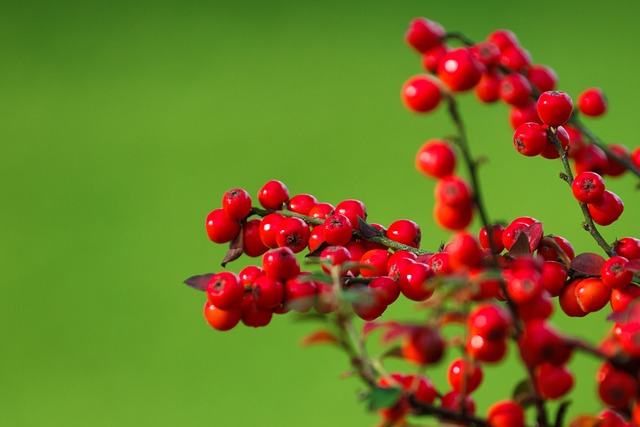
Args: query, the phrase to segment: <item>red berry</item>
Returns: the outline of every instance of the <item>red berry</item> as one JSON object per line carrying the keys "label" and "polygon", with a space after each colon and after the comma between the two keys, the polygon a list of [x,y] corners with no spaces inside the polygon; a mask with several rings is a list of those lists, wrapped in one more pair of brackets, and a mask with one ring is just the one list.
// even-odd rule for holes
{"label": "red berry", "polygon": [[488,69],[493,68],[499,65],[500,57],[500,49],[496,44],[491,41],[484,41],[474,45],[471,49],[471,52],[475,58],[483,64]]}
{"label": "red berry", "polygon": [[448,372],[448,381],[454,391],[461,393],[471,393],[477,389],[482,381],[483,377],[483,372],[480,364],[471,360],[466,360],[462,358],[457,358],[451,362]]}
{"label": "red berry", "polygon": [[[346,262],[350,261],[352,259],[349,251],[345,247],[341,246],[327,246],[322,252],[320,256],[320,260],[323,261],[328,262],[329,266],[324,262],[321,264],[322,270],[329,274],[330,269],[329,265],[333,266],[340,266]],[[342,271],[342,274],[346,274],[346,271]]]}
{"label": "red berry", "polygon": [[634,321],[620,325],[620,331],[618,335],[618,339],[623,351],[627,353],[631,358],[636,359],[640,358],[640,322],[636,321]]}
{"label": "red berry", "polygon": [[578,301],[576,290],[577,285],[583,280],[581,279],[574,279],[566,284],[559,296],[559,303],[562,310],[567,316],[574,317],[583,317],[588,313],[584,311]]}
{"label": "red berry", "polygon": [[250,294],[245,297],[241,305],[241,320],[244,325],[250,327],[263,327],[269,324],[273,316],[273,309],[264,309],[258,306],[255,301],[253,295]]}
{"label": "red berry", "polygon": [[227,191],[222,198],[222,207],[228,216],[233,219],[240,220],[245,218],[248,216],[252,206],[251,198],[248,192],[240,188],[235,188]]}
{"label": "red berry", "polygon": [[436,200],[440,203],[450,206],[465,206],[472,203],[472,190],[470,185],[464,179],[454,175],[450,175],[437,181],[434,191]]}
{"label": "red berry", "polygon": [[587,171],[585,171],[578,174],[574,179],[572,183],[572,191],[575,198],[581,203],[597,203],[602,199],[605,189],[605,184],[603,179],[598,173]]}
{"label": "red berry", "polygon": [[472,202],[466,205],[454,206],[447,205],[436,201],[433,212],[435,219],[439,226],[446,229],[455,231],[462,230],[469,226],[473,218],[473,206]]}
{"label": "red berry", "polygon": [[507,283],[507,289],[510,297],[517,305],[530,303],[539,297],[543,293],[542,279],[541,275],[536,271],[532,269],[523,269],[515,272],[509,279]]}
{"label": "red berry", "polygon": [[484,70],[484,66],[472,55],[469,49],[465,48],[457,48],[446,53],[439,65],[437,73],[439,79],[451,90],[455,92],[465,91],[470,89],[478,83]]}
{"label": "red berry", "polygon": [[[607,154],[607,165],[603,173],[610,176],[615,177],[619,176],[625,173],[627,169],[625,165],[619,162],[611,155]],[[630,158],[630,154],[629,149],[625,146],[621,144],[610,144],[609,147],[609,151],[610,153],[618,156],[619,158],[628,159]]]}
{"label": "red berry", "polygon": [[281,181],[275,180],[271,180],[264,185],[260,190],[258,194],[258,199],[261,205],[266,209],[278,210],[282,208],[282,206],[289,198],[289,190]]}
{"label": "red berry", "polygon": [[458,412],[464,403],[465,410],[468,415],[474,415],[476,411],[476,403],[470,395],[463,395],[454,391],[451,391],[442,396],[441,400],[441,404],[442,408]]}
{"label": "red berry", "polygon": [[288,247],[280,247],[269,251],[263,255],[262,263],[262,267],[266,274],[277,280],[286,280],[297,275],[300,271],[300,266],[293,251]]}
{"label": "red berry", "polygon": [[557,399],[565,395],[573,388],[574,382],[573,374],[563,365],[556,366],[549,363],[544,363],[537,367],[534,374],[536,388],[542,397],[548,399]]}
{"label": "red berry", "polygon": [[598,394],[600,398],[604,403],[617,409],[624,409],[636,395],[638,390],[638,385],[636,380],[631,374],[614,368],[606,362],[600,369],[596,375],[596,380],[598,384]]}
{"label": "red berry", "polygon": [[261,239],[260,235],[261,219],[254,218],[246,222],[242,228],[243,236],[243,249],[244,253],[251,257],[257,257],[263,255],[269,248],[265,246]]}
{"label": "red berry", "polygon": [[631,237],[625,237],[616,241],[613,246],[616,253],[620,256],[622,256],[630,260],[640,258],[640,239]]}
{"label": "red berry", "polygon": [[422,56],[422,64],[424,69],[429,72],[435,74],[442,59],[449,50],[448,46],[440,44],[424,52]]}
{"label": "red berry", "polygon": [[313,217],[311,218],[325,219],[334,213],[334,206],[328,203],[317,203],[312,207],[308,213],[308,216]]}
{"label": "red berry", "polygon": [[253,283],[252,290],[253,299],[257,307],[264,309],[274,309],[282,304],[282,302],[284,295],[284,285],[279,281],[269,276],[264,275],[255,279]]}
{"label": "red berry", "polygon": [[525,326],[521,334],[518,338],[518,344],[521,356],[526,365],[531,368],[538,366],[543,363],[550,363],[554,365],[558,365],[566,363],[571,355],[571,347],[565,344],[565,340],[553,329],[548,325],[544,319],[531,319],[525,323]]}
{"label": "red berry", "polygon": [[502,50],[500,61],[501,65],[507,68],[512,71],[517,72],[525,71],[527,67],[531,64],[531,57],[528,51],[520,46],[512,45]]}
{"label": "red berry", "polygon": [[421,236],[421,231],[419,225],[413,221],[405,219],[397,220],[390,224],[387,230],[387,237],[390,239],[405,245],[417,248],[420,246]]}
{"label": "red berry", "polygon": [[599,225],[606,226],[616,221],[620,217],[624,210],[624,205],[621,199],[614,193],[608,190],[605,190],[602,199],[598,202],[587,205],[589,212],[594,222]]}
{"label": "red berry", "polygon": [[547,145],[547,133],[543,126],[533,122],[528,122],[518,126],[514,134],[513,140],[514,146],[519,153],[529,157],[541,154]]}
{"label": "red berry", "polygon": [[307,194],[299,194],[294,196],[289,200],[287,204],[287,208],[291,211],[303,215],[308,215],[311,209],[318,204],[318,200],[315,196]]}
{"label": "red berry", "polygon": [[225,213],[224,209],[220,208],[214,210],[207,215],[205,224],[208,237],[212,241],[220,244],[230,242],[240,232],[240,222],[230,217]]}
{"label": "red berry", "polygon": [[606,171],[608,164],[606,153],[595,145],[591,144],[583,147],[574,155],[576,173],[580,173],[584,171],[591,171],[603,174]]}
{"label": "red berry", "polygon": [[[357,241],[351,240],[343,248],[347,249],[350,255],[350,259],[356,261],[360,260],[362,256],[366,253],[368,249],[365,246],[361,241]],[[360,275],[360,270],[358,267],[354,267],[349,269],[349,273],[355,276]],[[386,247],[381,247],[386,250]]]}
{"label": "red berry", "polygon": [[570,117],[573,109],[573,104],[571,98],[566,93],[559,91],[548,91],[541,94],[537,102],[537,106],[538,114],[544,123],[554,127],[564,125]]}
{"label": "red berry", "polygon": [[524,427],[525,423],[525,417],[523,408],[515,402],[511,400],[504,400],[493,404],[488,410],[487,415],[487,419],[491,427]]}
{"label": "red berry", "polygon": [[614,312],[622,312],[626,310],[631,302],[639,298],[640,298],[640,287],[633,284],[630,284],[625,287],[620,289],[613,289],[611,293],[610,303],[611,307]]}
{"label": "red berry", "polygon": [[633,271],[626,268],[629,261],[627,258],[620,256],[613,256],[604,263],[601,269],[601,278],[603,283],[610,288],[614,289],[616,288],[620,289],[625,287],[630,283],[633,278]]}
{"label": "red berry", "polygon": [[479,81],[474,90],[477,98],[484,103],[492,103],[500,99],[500,93],[499,89],[503,78],[501,73],[495,70],[488,70],[483,73]]}
{"label": "red berry", "polygon": [[411,374],[404,377],[401,381],[404,390],[412,395],[415,400],[423,404],[432,404],[438,395],[434,385],[426,376],[422,375]]}
{"label": "red berry", "polygon": [[204,306],[204,311],[203,311],[205,319],[210,326],[218,330],[223,331],[229,330],[235,327],[240,322],[242,311],[239,304],[236,306],[228,310],[223,310],[219,308],[207,301]]}
{"label": "red berry", "polygon": [[433,271],[436,275],[447,275],[453,273],[454,270],[450,262],[450,255],[446,252],[437,252],[429,259],[428,264]]}
{"label": "red berry", "polygon": [[374,278],[369,284],[369,288],[372,290],[372,294],[376,301],[381,305],[390,305],[398,299],[400,292],[399,283],[394,278],[384,276]]}
{"label": "red berry", "polygon": [[445,34],[445,30],[439,23],[423,18],[415,18],[411,23],[405,35],[405,41],[417,51],[422,53],[440,44],[444,40]]}
{"label": "red berry", "polygon": [[487,36],[487,40],[493,42],[501,51],[511,46],[516,46],[520,44],[516,36],[512,31],[505,29],[500,29],[494,31]]}
{"label": "red berry", "polygon": [[450,143],[444,140],[430,140],[425,143],[418,151],[415,162],[418,171],[429,177],[436,178],[441,178],[453,173],[456,165],[456,153]]}
{"label": "red berry", "polygon": [[288,247],[295,253],[300,252],[306,248],[309,240],[310,233],[308,225],[301,219],[296,217],[290,217],[281,221],[278,225],[276,233],[276,242],[279,247]]}
{"label": "red berry", "polygon": [[414,328],[402,345],[402,354],[405,359],[416,364],[421,365],[433,364],[439,361],[443,356],[445,349],[445,342],[437,329],[424,326]]}
{"label": "red berry", "polygon": [[544,290],[542,293],[525,304],[521,304],[517,306],[518,317],[524,321],[527,321],[533,319],[548,319],[553,314],[554,306],[550,294]]}
{"label": "red berry", "polygon": [[331,313],[337,311],[340,307],[340,301],[335,292],[332,285],[320,282],[316,282],[316,297],[314,305],[315,310],[322,314],[326,314]]}
{"label": "red berry", "polygon": [[578,98],[578,107],[581,113],[587,116],[597,117],[603,115],[607,109],[607,101],[605,96],[601,89],[597,88],[589,88],[581,93]]}
{"label": "red berry", "polygon": [[324,239],[328,244],[338,246],[343,246],[350,241],[353,233],[353,229],[351,221],[344,215],[338,213],[330,216],[325,221],[323,227],[323,235]]}
{"label": "red berry", "polygon": [[266,247],[271,248],[277,248],[278,246],[276,239],[279,225],[286,217],[280,214],[276,213],[272,213],[265,216],[261,221],[259,231],[259,235],[261,240]]}
{"label": "red berry", "polygon": [[244,286],[248,286],[253,284],[256,279],[264,274],[264,271],[259,267],[254,265],[250,265],[242,269],[238,274],[240,281]]}
{"label": "red berry", "polygon": [[568,273],[566,267],[561,263],[554,261],[544,261],[542,269],[542,284],[545,290],[549,292],[551,296],[555,297],[560,295],[567,279]]}
{"label": "red berry", "polygon": [[[562,152],[566,152],[570,145],[570,138],[566,129],[562,126],[558,126],[556,129],[556,136],[561,145]],[[547,159],[556,159],[560,157],[560,154],[556,146],[549,136],[548,142],[545,148],[541,154],[541,156]],[[543,125],[547,131],[548,136],[549,134],[548,125]]]}
{"label": "red berry", "polygon": [[323,224],[315,226],[311,229],[308,244],[309,251],[312,252],[316,250],[321,245],[325,242],[324,237],[324,225]]}
{"label": "red berry", "polygon": [[239,306],[244,295],[244,286],[240,281],[236,274],[229,272],[222,272],[215,274],[209,279],[206,290],[208,299],[210,303],[221,309],[226,310]]}
{"label": "red berry", "polygon": [[411,78],[403,85],[401,93],[402,99],[406,107],[414,112],[423,113],[429,112],[437,108],[441,101],[442,95],[440,84],[437,80],[429,76],[419,75]]}
{"label": "red berry", "polygon": [[504,358],[507,352],[506,340],[490,340],[478,334],[473,334],[468,337],[466,344],[465,350],[470,356],[479,361],[490,363],[494,363],[498,362]]}
{"label": "red berry", "polygon": [[491,249],[495,253],[500,253],[505,249],[504,245],[502,241],[502,237],[505,227],[500,224],[494,224],[487,227],[482,227],[479,233],[479,240],[482,247],[486,249]]}
{"label": "red berry", "polygon": [[530,122],[542,124],[537,112],[537,107],[535,102],[530,102],[522,107],[511,107],[509,114],[509,122],[511,126],[514,130],[518,128],[522,124]]}
{"label": "red berry", "polygon": [[573,259],[575,257],[575,253],[573,247],[569,241],[564,238],[560,236],[554,235],[553,238],[557,245],[550,245],[544,238],[538,247],[538,255],[542,256],[545,260],[554,261],[558,261],[560,257],[557,248],[559,247],[566,254],[569,259]]}
{"label": "red berry", "polygon": [[521,221],[514,220],[508,225],[502,234],[502,242],[504,246],[507,250],[511,249],[511,248],[518,238],[521,232],[525,229],[531,225]]}
{"label": "red berry", "polygon": [[479,305],[470,312],[467,322],[468,328],[471,334],[480,336],[488,340],[493,341],[503,340],[507,337],[512,327],[513,319],[509,311],[505,308],[492,303],[485,303]]}
{"label": "red berry", "polygon": [[367,213],[366,208],[364,203],[359,200],[352,199],[348,199],[341,202],[336,206],[335,211],[336,214],[342,214],[348,218],[353,228],[357,230],[360,226],[359,227],[358,217],[365,221],[367,218]]}
{"label": "red berry", "polygon": [[285,282],[284,303],[285,307],[300,312],[307,312],[316,304],[317,286],[314,282],[310,281],[304,280],[304,274],[290,279]]}
{"label": "red berry", "polygon": [[360,259],[360,263],[369,266],[370,268],[361,267],[360,272],[363,277],[369,277],[384,276],[388,274],[387,265],[390,254],[386,249],[375,249],[365,252]]}
{"label": "red berry", "polygon": [[457,232],[452,237],[449,243],[446,245],[445,250],[450,256],[450,261],[454,269],[468,267],[474,267],[480,262],[483,256],[482,250],[477,240],[472,234],[465,232]]}
{"label": "red berry", "polygon": [[509,105],[522,107],[528,103],[532,92],[532,87],[526,77],[521,74],[516,73],[512,73],[503,78],[500,84],[499,91],[500,98]]}
{"label": "red berry", "polygon": [[355,296],[352,302],[352,306],[354,311],[357,316],[366,321],[371,321],[377,318],[383,314],[387,307],[386,305],[380,304],[373,295],[372,290],[365,285],[361,284],[350,287],[349,292]]}
{"label": "red berry", "polygon": [[547,66],[543,65],[532,65],[529,69],[527,73],[527,77],[534,88],[541,92],[551,91],[555,90],[557,84],[558,78],[554,70]]}
{"label": "red berry", "polygon": [[433,272],[426,264],[420,263],[414,263],[405,266],[400,272],[398,283],[402,294],[409,299],[415,301],[423,301],[431,297],[434,291],[432,287],[427,285],[427,280],[433,276]]}

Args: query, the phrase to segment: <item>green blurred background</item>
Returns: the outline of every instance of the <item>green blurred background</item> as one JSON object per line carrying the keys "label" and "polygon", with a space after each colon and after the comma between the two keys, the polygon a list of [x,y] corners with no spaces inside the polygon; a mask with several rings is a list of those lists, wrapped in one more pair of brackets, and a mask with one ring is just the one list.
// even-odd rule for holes
{"label": "green blurred background", "polygon": [[[0,338],[0,426],[209,426],[280,426],[373,425],[376,421],[355,398],[361,386],[355,379],[338,379],[348,366],[345,356],[331,347],[300,348],[297,341],[315,327],[281,315],[266,329],[239,328],[226,334],[211,330],[201,316],[204,295],[180,284],[189,275],[216,270],[226,248],[210,244],[203,229],[205,214],[218,206],[225,190],[239,185],[253,194],[269,179],[282,179],[293,193],[308,192],[329,203],[352,197],[366,201],[371,221],[387,224],[397,218],[411,218],[423,225],[423,247],[434,248],[449,236],[432,224],[433,182],[414,172],[413,155],[423,141],[453,132],[443,110],[422,118],[403,109],[398,94],[404,80],[421,71],[418,57],[402,41],[409,20],[424,15],[479,41],[496,28],[514,29],[537,63],[549,64],[560,74],[560,88],[575,96],[588,86],[601,86],[610,98],[610,116],[592,122],[592,128],[607,141],[637,146],[638,3],[465,1],[341,2],[161,1],[0,2],[0,201]],[[491,217],[506,220],[531,214],[545,224],[545,231],[569,237],[578,251],[599,251],[580,227],[580,211],[557,176],[561,164],[514,153],[504,105],[480,106],[470,94],[460,99],[474,153],[490,159],[480,172]],[[625,201],[627,210],[620,220],[603,231],[608,240],[637,233],[638,198],[632,177],[607,182]],[[510,364],[508,369],[487,368],[488,385],[476,395],[481,414],[494,399],[507,397],[513,384],[524,375],[521,367]],[[597,410],[593,384],[593,360],[577,357],[572,365],[578,376],[572,413]],[[606,328],[601,314],[574,322],[560,319],[562,329],[597,341]],[[384,317],[416,318],[412,305],[398,303]],[[428,370],[444,390],[442,368]],[[232,266],[238,270],[252,260],[241,259]]]}

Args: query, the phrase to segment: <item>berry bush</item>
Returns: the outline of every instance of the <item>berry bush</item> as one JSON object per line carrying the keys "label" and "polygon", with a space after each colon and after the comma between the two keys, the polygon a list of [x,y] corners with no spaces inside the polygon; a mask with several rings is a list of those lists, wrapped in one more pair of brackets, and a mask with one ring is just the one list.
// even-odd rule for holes
{"label": "berry bush", "polygon": [[[587,86],[580,94],[562,92],[558,76],[550,65],[537,63],[513,31],[498,28],[481,40],[472,40],[427,18],[415,18],[405,33],[406,44],[416,52],[416,74],[399,83],[401,100],[411,113],[424,115],[428,122],[430,112],[444,110],[452,122],[453,135],[426,135],[427,142],[416,147],[415,166],[418,173],[434,181],[433,221],[451,236],[438,247],[422,247],[422,226],[400,214],[389,224],[379,224],[362,199],[320,200],[312,194],[288,190],[296,185],[274,179],[250,189],[234,188],[219,196],[221,202],[206,216],[205,231],[211,242],[230,245],[219,271],[189,277],[185,284],[204,292],[204,319],[214,330],[227,331],[240,327],[266,327],[276,315],[318,321],[318,329],[302,339],[303,345],[331,344],[345,353],[350,375],[363,382],[361,397],[369,411],[377,412],[382,426],[414,425],[423,419],[453,425],[504,427],[535,426],[640,426],[640,304],[640,235],[609,236],[606,228],[626,214],[624,202],[615,192],[622,174],[640,178],[640,148],[606,143],[588,127],[590,119],[606,115],[609,104],[601,88]],[[528,157],[533,171],[538,162],[555,162],[567,198],[573,198],[582,215],[573,222],[591,236],[591,247],[576,247],[564,236],[568,230],[547,229],[542,221],[523,211],[519,217],[498,221],[501,205],[487,206],[485,193],[499,193],[500,189],[483,187],[477,171],[492,154],[470,143],[459,99],[471,92],[481,104],[506,103],[511,134],[491,134],[515,155]],[[591,316],[604,311],[610,325],[606,334],[585,340],[570,330],[561,329],[554,318]],[[593,387],[602,405],[597,408],[579,407],[580,415],[568,416],[572,388]],[[416,302],[421,320],[406,321],[384,315],[399,299]],[[500,367],[511,356],[522,367],[519,381],[488,375],[488,367]],[[600,365],[590,378],[574,376],[572,364],[578,354],[594,358]],[[474,396],[485,388],[497,389],[502,396],[485,411],[477,411]],[[255,263],[237,271],[230,267],[240,256],[256,258]],[[445,371],[446,382],[435,382],[430,374],[435,370]],[[549,203],[542,188],[529,196]]]}

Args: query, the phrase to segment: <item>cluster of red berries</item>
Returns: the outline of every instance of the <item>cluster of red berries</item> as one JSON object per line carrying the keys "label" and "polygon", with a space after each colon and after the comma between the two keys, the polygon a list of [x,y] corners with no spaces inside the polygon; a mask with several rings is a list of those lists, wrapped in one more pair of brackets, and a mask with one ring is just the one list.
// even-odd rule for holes
{"label": "cluster of red berries", "polygon": [[[576,253],[570,241],[558,235],[544,234],[542,222],[524,215],[506,224],[486,224],[477,234],[467,231],[476,212],[482,212],[475,185],[456,174],[458,140],[430,139],[419,149],[414,163],[420,172],[436,180],[434,218],[441,227],[455,232],[447,244],[434,251],[420,250],[421,230],[417,223],[403,218],[386,226],[368,222],[365,203],[350,198],[335,205],[320,201],[311,194],[292,195],[282,181],[269,181],[259,190],[257,207],[247,191],[235,187],[222,196],[222,205],[206,217],[206,233],[213,243],[231,243],[223,265],[242,255],[261,258],[261,264],[246,267],[237,274],[227,271],[197,277],[195,286],[207,293],[203,316],[215,330],[230,330],[240,323],[256,328],[269,324],[274,314],[315,311],[322,314],[353,312],[372,329],[383,328],[386,341],[400,339],[399,355],[408,362],[422,367],[439,363],[450,347],[458,347],[464,355],[450,363],[448,374],[449,390],[440,392],[427,375],[395,373],[376,376],[375,388],[397,390],[397,398],[379,411],[387,426],[401,425],[410,414],[432,414],[450,423],[510,427],[525,426],[525,404],[518,398],[499,401],[490,407],[483,421],[474,421],[476,407],[473,395],[483,381],[483,365],[502,362],[512,346],[531,375],[528,399],[553,400],[565,397],[577,381],[567,365],[580,343],[556,330],[549,320],[557,304],[565,315],[580,318],[610,305],[615,323],[607,337],[590,351],[597,352],[605,359],[596,377],[598,395],[607,408],[592,418],[594,425],[627,427],[640,424],[640,306],[635,302],[640,296],[640,239],[631,236],[618,239],[610,247],[608,259],[594,253]],[[562,160],[571,176],[568,159],[572,159],[575,178],[566,177],[576,198],[597,225],[607,225],[617,220],[625,209],[621,199],[605,187],[603,175],[619,176],[631,166],[640,167],[640,148],[631,153],[624,145],[610,145],[607,152],[577,124],[572,100],[566,93],[556,90],[557,76],[549,66],[532,64],[531,57],[510,30],[493,31],[484,42],[453,48],[446,43],[450,37],[440,24],[423,18],[412,20],[405,40],[420,53],[426,74],[408,79],[401,92],[407,108],[417,112],[432,112],[446,97],[451,103],[455,94],[473,89],[479,100],[486,103],[502,101],[511,107],[509,120],[514,129],[513,145],[520,154]],[[440,306],[426,323],[414,324],[376,320],[402,295],[409,300]],[[578,96],[579,114],[600,117],[608,108],[602,91],[591,87]],[[453,340],[443,338],[442,329],[449,323],[463,324],[465,333]],[[314,271],[302,271],[297,254],[304,252],[320,266]]]}

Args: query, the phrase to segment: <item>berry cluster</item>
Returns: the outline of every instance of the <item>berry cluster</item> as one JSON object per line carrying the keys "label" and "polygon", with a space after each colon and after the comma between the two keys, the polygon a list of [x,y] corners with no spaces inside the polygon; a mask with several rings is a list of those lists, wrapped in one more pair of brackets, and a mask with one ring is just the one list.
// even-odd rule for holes
{"label": "berry cluster", "polygon": [[[640,147],[632,152],[622,145],[605,145],[580,122],[579,116],[602,116],[608,107],[601,89],[586,89],[578,98],[578,110],[568,94],[556,90],[557,76],[549,66],[532,64],[531,56],[510,30],[496,30],[478,44],[457,33],[447,33],[440,24],[420,17],[411,22],[405,40],[420,53],[426,73],[410,78],[402,88],[402,100],[411,111],[427,113],[446,101],[458,134],[448,139],[430,139],[419,149],[414,163],[420,173],[437,180],[433,214],[437,224],[453,233],[448,242],[432,250],[420,249],[421,229],[413,220],[398,219],[387,226],[369,222],[365,203],[351,198],[332,205],[306,193],[292,196],[282,181],[268,181],[257,193],[257,206],[245,189],[233,188],[222,196],[222,205],[206,217],[206,233],[212,242],[230,245],[223,266],[243,255],[261,258],[261,264],[245,267],[238,274],[228,271],[190,277],[186,283],[207,293],[204,318],[216,330],[230,330],[241,322],[250,327],[267,326],[275,314],[313,311],[327,318],[327,327],[304,339],[306,344],[330,343],[342,348],[368,389],[369,408],[378,411],[386,426],[404,426],[409,416],[432,416],[452,424],[485,427],[524,427],[528,408],[533,408],[538,427],[563,426],[564,410],[551,422],[544,402],[565,398],[576,382],[569,365],[575,352],[586,352],[602,359],[596,378],[597,395],[605,406],[598,414],[575,417],[572,425],[639,426],[640,414],[640,239],[629,236],[608,244],[595,225],[607,226],[618,219],[625,208],[621,199],[605,187],[603,176],[616,177],[628,171],[640,177]],[[583,212],[584,226],[607,256],[575,251],[571,242],[557,234],[545,234],[541,221],[525,215],[506,223],[490,222],[481,198],[476,161],[471,154],[455,99],[458,93],[473,90],[482,103],[501,101],[509,105],[514,147],[521,155],[561,160],[564,178]],[[501,363],[509,351],[515,351],[528,374],[509,397],[492,405],[483,417],[477,415],[473,394],[485,383],[483,365]],[[568,317],[584,317],[611,306],[612,329],[597,346],[558,331],[549,320],[557,306]],[[448,366],[448,384],[440,388],[425,374],[386,372],[380,363],[386,357],[399,357],[422,368],[440,363],[451,350],[460,353]],[[420,303],[427,319],[417,324],[379,319],[400,296]],[[374,362],[364,349],[370,333],[382,330],[381,341],[389,348]],[[477,215],[483,225],[477,234],[468,230]],[[360,335],[351,321],[354,315],[365,321]],[[300,256],[303,252],[310,269],[302,271]],[[455,171],[465,165],[468,180]],[[450,47],[450,41],[462,42],[462,47]],[[451,324],[458,325],[455,333],[449,330]]]}

